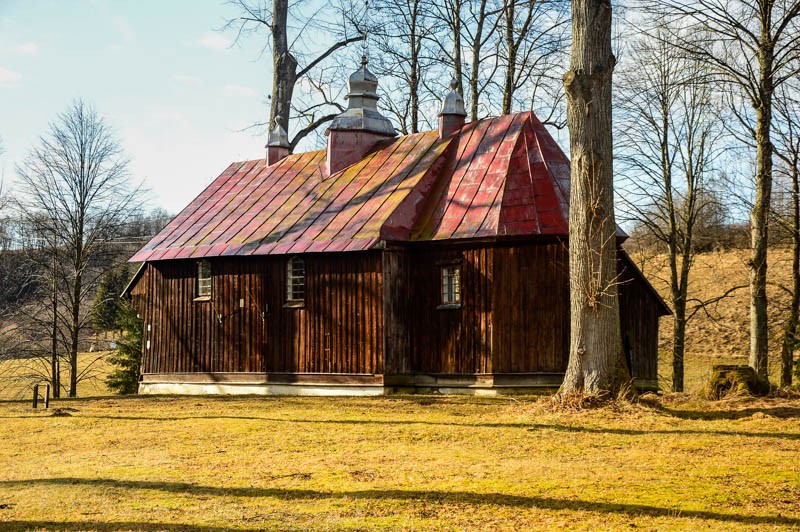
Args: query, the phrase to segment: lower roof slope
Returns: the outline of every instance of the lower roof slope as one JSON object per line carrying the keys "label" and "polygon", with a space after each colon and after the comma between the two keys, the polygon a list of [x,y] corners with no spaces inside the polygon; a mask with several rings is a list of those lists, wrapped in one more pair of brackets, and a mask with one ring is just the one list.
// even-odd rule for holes
{"label": "lower roof slope", "polygon": [[467,124],[457,133],[440,141],[436,131],[407,135],[379,143],[364,159],[330,176],[324,175],[325,150],[291,155],[269,167],[263,159],[232,164],[130,260],[135,262],[183,258],[368,250],[382,241],[438,241],[451,239],[494,238],[510,235],[567,235],[570,163],[532,111],[481,120]]}

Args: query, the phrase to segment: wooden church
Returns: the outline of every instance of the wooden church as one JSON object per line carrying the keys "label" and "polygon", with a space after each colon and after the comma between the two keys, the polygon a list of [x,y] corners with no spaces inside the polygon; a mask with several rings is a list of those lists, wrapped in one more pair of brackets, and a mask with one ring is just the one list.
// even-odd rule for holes
{"label": "wooden church", "polygon": [[[278,124],[270,134],[266,158],[233,163],[155,237],[129,260],[144,263],[126,290],[145,325],[140,393],[240,393],[318,395],[374,395],[400,391],[455,393],[492,393],[558,386],[566,369],[569,339],[568,216],[570,189],[570,163],[532,111],[465,123],[464,99],[453,89],[443,101],[438,130],[399,137],[377,107],[377,80],[364,62],[349,80],[348,108],[329,126],[326,150],[289,154],[286,132]],[[627,359],[638,388],[657,388],[658,319],[670,311],[621,248],[619,252],[621,327]]]}

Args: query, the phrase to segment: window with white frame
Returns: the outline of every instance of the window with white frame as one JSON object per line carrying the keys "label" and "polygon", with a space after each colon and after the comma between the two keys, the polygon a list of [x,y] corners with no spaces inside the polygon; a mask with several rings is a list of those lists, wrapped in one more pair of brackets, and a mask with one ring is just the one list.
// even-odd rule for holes
{"label": "window with white frame", "polygon": [[297,257],[292,257],[287,263],[287,272],[286,297],[287,303],[300,304],[304,303],[305,293],[305,268],[304,259]]}
{"label": "window with white frame", "polygon": [[446,265],[441,267],[441,305],[459,305],[461,301],[460,266],[456,264],[451,265]]}
{"label": "window with white frame", "polygon": [[211,276],[211,265],[209,260],[200,260],[197,264],[197,298],[209,299],[211,296],[212,281]]}

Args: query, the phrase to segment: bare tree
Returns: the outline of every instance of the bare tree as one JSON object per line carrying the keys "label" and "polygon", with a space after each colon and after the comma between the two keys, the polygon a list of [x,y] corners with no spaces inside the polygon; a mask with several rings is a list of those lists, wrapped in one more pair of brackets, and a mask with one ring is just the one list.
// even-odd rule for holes
{"label": "bare tree", "polygon": [[719,154],[719,144],[722,128],[719,124],[719,106],[713,99],[712,88],[706,81],[705,67],[670,44],[663,30],[656,29],[653,36],[644,36],[634,43],[626,67],[622,69],[617,97],[620,119],[616,127],[621,155],[620,160],[627,178],[620,197],[631,219],[642,226],[649,236],[665,248],[669,264],[670,299],[674,310],[672,342],[673,368],[672,391],[681,392],[684,387],[684,361],[686,326],[695,311],[687,313],[689,278],[697,250],[698,231],[709,216],[717,213],[717,196],[711,188],[712,166]]}
{"label": "bare tree", "polygon": [[615,62],[611,48],[612,10],[609,0],[572,0],[572,48],[570,69],[564,77],[571,152],[571,182],[569,232],[570,305],[571,312],[570,355],[560,395],[583,394],[606,396],[619,392],[629,378],[622,349],[617,288],[617,247],[613,197],[612,99],[611,90],[612,74]]}
{"label": "bare tree", "polygon": [[[558,102],[561,98],[561,85],[557,74],[568,45],[568,4],[562,0],[502,0],[500,26],[502,37],[499,48],[504,52],[499,57],[504,72],[501,114],[511,113],[519,91],[523,89],[525,106],[548,110],[539,118],[545,123],[552,123],[560,127],[564,124],[554,119],[559,108]],[[539,101],[547,95],[547,102]]]}
{"label": "bare tree", "polygon": [[41,137],[17,171],[21,185],[18,206],[20,216],[38,235],[46,252],[46,263],[42,265],[49,273],[52,289],[52,334],[54,367],[56,363],[59,342],[63,343],[70,369],[69,396],[76,397],[79,378],[78,355],[90,319],[91,301],[103,270],[98,264],[98,258],[106,249],[106,240],[131,214],[140,189],[131,185],[127,167],[120,145],[103,119],[89,105],[77,100],[50,125],[48,133]]}
{"label": "bare tree", "polygon": [[800,335],[797,328],[800,323],[800,84],[795,82],[781,87],[777,94],[775,109],[778,120],[775,128],[777,140],[775,152],[781,163],[778,170],[786,179],[790,186],[787,209],[777,214],[776,220],[789,232],[792,252],[791,287],[791,301],[784,327],[781,351],[781,386],[791,386],[795,352],[800,342]]}
{"label": "bare tree", "polygon": [[370,33],[374,36],[373,42],[378,52],[377,60],[373,64],[385,87],[383,103],[397,121],[403,134],[415,133],[419,132],[421,122],[426,121],[428,126],[432,125],[431,118],[420,111],[425,103],[435,101],[437,97],[425,89],[425,77],[431,73],[431,67],[438,64],[437,52],[425,45],[440,38],[431,3],[423,0],[377,0],[374,5],[374,11],[377,15],[372,20]]}
{"label": "bare tree", "polygon": [[671,38],[685,51],[708,65],[717,75],[719,80],[731,85],[748,101],[755,116],[755,126],[750,128],[746,109],[733,107],[742,125],[755,144],[755,198],[751,212],[750,307],[751,321],[750,364],[765,381],[768,377],[767,267],[768,232],[773,176],[773,97],[777,88],[800,71],[800,0],[731,0],[723,2],[716,0],[646,0],[645,8],[659,10],[665,17],[665,28],[671,29]]}
{"label": "bare tree", "polygon": [[[236,40],[246,35],[266,30],[271,36],[270,43],[267,47],[272,53],[273,79],[270,114],[268,124],[273,124],[275,117],[279,116],[283,126],[288,132],[290,117],[304,118],[304,125],[290,142],[292,149],[304,137],[337,115],[325,107],[332,102],[324,100],[311,102],[299,109],[293,109],[295,89],[299,81],[307,77],[313,81],[313,72],[336,52],[355,42],[362,41],[365,37],[363,31],[347,23],[339,23],[340,20],[349,21],[349,17],[343,17],[326,2],[314,7],[307,2],[297,2],[290,7],[288,0],[230,0],[230,4],[240,12],[239,16],[228,21],[224,28],[236,31]],[[302,16],[293,16],[294,10],[303,12]],[[318,39],[316,35],[322,35],[331,39]],[[316,13],[309,14],[310,9],[315,9]]]}
{"label": "bare tree", "polygon": [[[458,83],[457,91],[466,94],[470,109],[470,121],[478,120],[480,114],[487,114],[490,107],[487,102],[483,102],[483,111],[479,110],[484,96],[491,89],[493,80],[500,67],[498,48],[494,46],[503,6],[499,0],[447,0],[440,3],[434,3],[431,16],[447,28],[447,35],[437,33],[432,35],[431,42],[433,50],[432,55],[438,55],[444,59]],[[463,90],[465,77],[468,83],[468,93]]]}

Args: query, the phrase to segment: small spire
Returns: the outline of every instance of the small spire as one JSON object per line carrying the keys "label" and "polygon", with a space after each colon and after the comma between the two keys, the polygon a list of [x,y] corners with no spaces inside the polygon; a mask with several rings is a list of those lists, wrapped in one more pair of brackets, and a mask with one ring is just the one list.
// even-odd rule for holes
{"label": "small spire", "polygon": [[465,116],[467,115],[462,95],[458,91],[458,81],[454,75],[451,79],[450,84],[451,91],[446,96],[442,102],[442,106],[439,115],[454,115]]}
{"label": "small spire", "polygon": [[277,115],[274,117],[274,127],[269,133],[267,146],[272,146],[289,147],[288,134],[281,124],[282,117]]}

